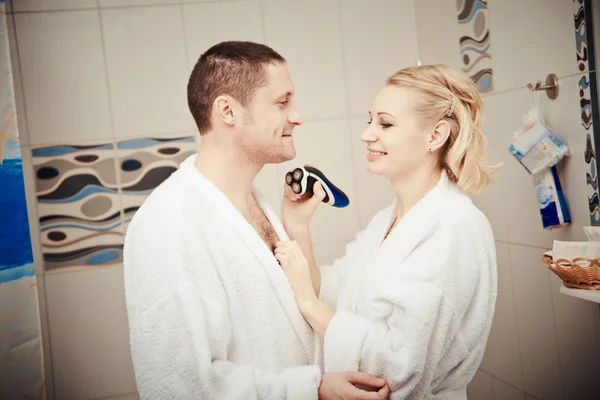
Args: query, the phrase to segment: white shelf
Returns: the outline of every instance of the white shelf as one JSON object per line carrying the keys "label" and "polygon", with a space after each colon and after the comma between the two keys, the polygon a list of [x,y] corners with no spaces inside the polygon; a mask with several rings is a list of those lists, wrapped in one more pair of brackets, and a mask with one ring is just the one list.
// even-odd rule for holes
{"label": "white shelf", "polygon": [[600,291],[596,290],[576,289],[568,288],[564,286],[564,285],[560,287],[560,292],[563,294],[590,301],[600,303]]}

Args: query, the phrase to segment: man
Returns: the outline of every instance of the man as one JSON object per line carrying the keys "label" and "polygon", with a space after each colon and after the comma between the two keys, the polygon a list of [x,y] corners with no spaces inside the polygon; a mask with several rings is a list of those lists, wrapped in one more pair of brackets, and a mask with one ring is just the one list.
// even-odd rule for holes
{"label": "man", "polygon": [[[253,180],[265,164],[282,162],[295,158],[292,130],[303,122],[294,100],[294,89],[283,57],[267,46],[246,42],[225,42],[214,46],[201,56],[190,77],[188,85],[188,105],[203,138],[198,154],[184,161],[178,170],[151,194],[132,220],[125,240],[124,259],[126,301],[129,320],[131,351],[139,394],[142,399],[338,399],[378,399],[387,396],[387,383],[371,375],[355,373],[322,374],[318,364],[320,346],[309,326],[298,311],[291,288],[273,253],[276,241],[288,239],[275,213],[252,189]],[[358,390],[357,385],[369,386],[380,392]]]}

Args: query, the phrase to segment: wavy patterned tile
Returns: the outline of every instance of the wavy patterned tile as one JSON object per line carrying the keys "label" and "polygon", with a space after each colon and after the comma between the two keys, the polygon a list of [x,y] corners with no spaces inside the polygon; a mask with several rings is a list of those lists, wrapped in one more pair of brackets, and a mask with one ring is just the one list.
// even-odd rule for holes
{"label": "wavy patterned tile", "polygon": [[34,167],[41,241],[46,271],[73,266],[96,266],[122,262],[123,239],[119,197],[115,170],[114,147],[111,143],[83,146],[64,146],[42,147],[32,149],[32,159]]}
{"label": "wavy patterned tile", "polygon": [[460,53],[462,61],[462,71],[473,79],[479,86],[480,92],[487,93],[493,91],[492,66],[492,60],[489,52],[490,42],[489,22],[487,0],[457,0],[457,5],[458,19],[460,34]]}
{"label": "wavy patterned tile", "polygon": [[586,145],[584,155],[584,160],[588,167],[586,172],[587,192],[590,220],[591,225],[600,226],[600,215],[597,160],[597,149],[600,142],[600,128],[598,124],[600,117],[598,110],[598,97],[591,94],[597,93],[598,81],[596,69],[596,59],[593,29],[600,29],[600,27],[593,27],[591,0],[573,0],[574,24],[575,29],[577,62],[579,71],[588,72],[579,79],[579,87],[581,118],[586,137]]}
{"label": "wavy patterned tile", "polygon": [[150,193],[173,173],[185,159],[196,152],[196,142],[194,136],[175,138],[144,138],[117,142],[117,153],[122,194],[122,204],[126,231],[128,223]]}

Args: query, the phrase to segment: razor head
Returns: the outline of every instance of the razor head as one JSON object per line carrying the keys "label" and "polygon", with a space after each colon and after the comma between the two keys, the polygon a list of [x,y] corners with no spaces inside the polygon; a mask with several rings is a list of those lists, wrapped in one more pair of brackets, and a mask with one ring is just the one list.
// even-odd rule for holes
{"label": "razor head", "polygon": [[349,205],[349,200],[345,193],[331,183],[320,170],[313,167],[299,167],[287,173],[285,177],[286,184],[290,187],[295,194],[303,195],[308,193],[312,195],[314,183],[318,180],[325,191],[325,195],[323,202],[337,208],[342,208]]}
{"label": "razor head", "polygon": [[292,172],[288,172],[286,175],[285,180],[287,185],[291,188],[294,193],[299,195],[303,194],[302,189],[302,187],[299,181],[302,178],[296,179],[294,178],[295,174]]}

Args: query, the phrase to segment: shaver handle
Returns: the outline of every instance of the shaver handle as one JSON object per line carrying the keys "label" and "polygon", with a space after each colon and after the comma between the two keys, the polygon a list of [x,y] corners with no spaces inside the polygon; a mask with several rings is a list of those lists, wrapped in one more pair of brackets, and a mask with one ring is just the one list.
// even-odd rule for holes
{"label": "shaver handle", "polygon": [[[308,175],[307,179],[306,192],[307,193],[311,193],[309,194],[314,195],[313,187],[315,183],[315,182],[319,181],[323,188],[325,187],[325,183],[321,181],[322,180],[316,178],[312,175]],[[323,200],[321,200],[325,203],[329,203],[329,197],[328,193],[324,189],[325,193],[325,196]]]}

